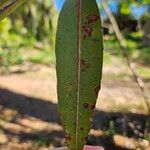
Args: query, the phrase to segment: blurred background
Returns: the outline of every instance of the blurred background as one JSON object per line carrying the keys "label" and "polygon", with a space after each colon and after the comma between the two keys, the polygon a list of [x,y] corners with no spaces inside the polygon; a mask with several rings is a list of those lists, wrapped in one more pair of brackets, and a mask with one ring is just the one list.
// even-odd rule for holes
{"label": "blurred background", "polygon": [[[33,0],[27,2],[0,23],[0,150],[46,150],[65,145],[65,140],[63,131],[61,126],[58,122],[56,86],[55,61],[55,37],[57,21],[58,16],[64,2],[64,0]],[[150,4],[149,0],[111,0],[105,1],[97,0],[101,14],[104,38],[104,61],[102,87],[98,100],[93,122],[93,127],[90,133],[87,144],[94,145],[101,145],[107,150],[121,150],[125,149],[150,150],[150,133],[148,121],[150,116],[147,107],[150,96],[149,94],[150,86]],[[135,81],[132,73],[127,64],[127,59],[124,59],[123,51],[128,54],[130,61],[135,63],[135,69],[145,84],[144,89],[147,100],[145,101],[142,96],[143,94]],[[117,38],[114,28],[117,25],[110,21],[114,16],[117,23],[118,30],[121,34],[121,38]],[[106,9],[112,14],[108,17]],[[124,40],[126,44],[121,44]]]}

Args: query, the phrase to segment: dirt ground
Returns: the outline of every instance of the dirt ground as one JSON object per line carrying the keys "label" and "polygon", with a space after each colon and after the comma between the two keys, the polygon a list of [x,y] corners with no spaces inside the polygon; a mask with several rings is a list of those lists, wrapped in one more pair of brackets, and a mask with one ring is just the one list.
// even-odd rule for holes
{"label": "dirt ground", "polygon": [[[57,101],[56,86],[56,76],[54,67],[48,67],[40,65],[28,65],[26,66],[15,66],[10,68],[10,72],[0,75],[0,150],[49,150],[65,145],[64,133],[62,128],[58,121]],[[147,138],[144,137],[144,132],[146,121],[148,117],[146,114],[146,110],[144,106],[140,91],[134,81],[128,68],[117,60],[113,59],[113,64],[105,64],[101,91],[98,98],[93,123],[93,127],[90,133],[87,144],[94,145],[101,145],[107,150],[118,150],[129,149],[150,150],[150,143]],[[150,96],[148,92],[150,88],[150,77],[145,79],[147,95]]]}

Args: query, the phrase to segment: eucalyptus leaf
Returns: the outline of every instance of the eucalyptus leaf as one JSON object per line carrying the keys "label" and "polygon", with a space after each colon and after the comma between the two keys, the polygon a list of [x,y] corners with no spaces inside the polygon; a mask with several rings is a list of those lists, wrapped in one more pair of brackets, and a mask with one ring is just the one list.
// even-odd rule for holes
{"label": "eucalyptus leaf", "polygon": [[96,101],[100,88],[102,73],[103,51],[103,47],[100,17],[98,7],[95,0],[66,0],[63,7],[59,17],[57,30],[56,43],[56,59],[57,81],[58,103],[60,117],[61,121],[66,133],[66,138],[68,146],[70,150],[81,150],[86,142],[87,141],[87,137],[91,127],[93,118],[93,111],[95,107]]}

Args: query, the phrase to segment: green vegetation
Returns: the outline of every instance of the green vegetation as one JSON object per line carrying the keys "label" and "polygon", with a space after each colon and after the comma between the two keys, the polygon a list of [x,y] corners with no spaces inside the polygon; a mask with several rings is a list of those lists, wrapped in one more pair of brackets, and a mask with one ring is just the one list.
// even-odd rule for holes
{"label": "green vegetation", "polygon": [[[35,36],[31,33],[19,33],[15,31],[14,31],[10,28],[11,26],[9,19],[4,19],[0,24],[0,33],[1,31],[0,40],[0,66],[4,66],[7,67],[18,64],[20,65],[26,62],[30,62],[35,63],[49,65],[55,63],[54,52],[54,46],[51,46],[49,40],[41,41],[38,42]],[[141,32],[132,32],[134,33],[125,34],[126,40],[127,38],[128,48],[128,52],[133,59],[140,63],[145,64],[149,64],[150,62],[149,56],[150,50],[148,46],[142,46],[142,39],[143,33]],[[118,57],[122,57],[122,55],[119,44],[114,35],[112,33],[106,41],[104,37],[105,61],[109,61],[109,57],[111,57],[110,54],[114,55]],[[140,73],[143,70],[141,69]]]}
{"label": "green vegetation", "polygon": [[107,131],[106,132],[106,136],[115,136],[113,135],[117,134],[117,132],[115,128],[115,122],[114,121],[110,121],[109,123],[109,127]]}
{"label": "green vegetation", "polygon": [[[53,63],[54,63],[54,51],[48,41],[44,41],[43,43],[37,41],[35,37],[31,34],[30,33],[26,34],[18,34],[18,33],[14,31],[10,31],[9,28],[8,24],[7,23],[8,29],[3,31],[1,35],[2,39],[0,42],[0,66],[3,66],[8,67],[14,65],[21,65],[25,63],[26,62],[31,62],[36,63],[49,65]],[[5,22],[8,23],[8,19],[4,19],[6,20],[2,21],[2,24],[0,24],[0,29],[3,24],[5,25]]]}
{"label": "green vegetation", "polygon": [[56,22],[58,14],[53,5],[52,1],[48,0],[43,1],[39,0],[35,1],[34,0],[31,2],[29,1],[19,8],[7,18],[0,22],[0,66],[2,66],[8,68],[13,65],[22,65],[27,62],[49,65],[50,65],[54,63],[54,51],[56,26]]}
{"label": "green vegetation", "polygon": [[[27,62],[35,63],[40,64],[50,65],[55,63],[54,52],[56,26],[57,18],[58,14],[54,7],[53,2],[48,0],[42,1],[38,0],[35,4],[35,1],[25,3],[12,14],[11,13],[10,17],[4,20],[0,24],[0,66],[4,66],[4,67],[8,68],[13,65],[21,65]],[[149,46],[144,46],[142,41],[143,35],[142,30],[136,31],[131,31],[127,32],[124,28],[122,31],[126,39],[128,46],[128,52],[132,59],[141,64],[148,65],[150,62],[149,56],[150,50]],[[105,62],[108,61],[109,63],[109,56],[114,55],[121,58],[122,56],[119,44],[114,34],[104,37],[105,58]],[[139,1],[137,2],[133,0],[128,0],[120,3],[118,11],[119,17],[115,16],[121,25],[122,20],[119,16],[121,15],[131,15],[130,5],[134,5],[138,6],[145,5],[149,2],[147,0],[143,1]],[[147,15],[149,13],[145,13],[142,17]],[[126,14],[126,11],[130,12],[130,13]],[[140,71],[141,72],[142,68]]]}
{"label": "green vegetation", "polygon": [[[126,40],[128,47],[128,53],[132,59],[134,59],[136,62],[144,64],[148,64],[150,63],[149,56],[150,50],[149,46],[143,46],[142,40],[143,34],[140,30],[139,32],[124,33],[125,38],[126,36]],[[111,34],[109,38],[105,40],[104,38],[104,46],[106,54],[107,52],[113,55],[115,55],[119,57],[122,57],[122,52],[121,52],[119,44],[117,40],[116,39],[115,35]]]}
{"label": "green vegetation", "polygon": [[37,138],[34,142],[34,147],[37,147],[38,148],[42,146],[49,145],[50,141],[48,139],[44,138]]}

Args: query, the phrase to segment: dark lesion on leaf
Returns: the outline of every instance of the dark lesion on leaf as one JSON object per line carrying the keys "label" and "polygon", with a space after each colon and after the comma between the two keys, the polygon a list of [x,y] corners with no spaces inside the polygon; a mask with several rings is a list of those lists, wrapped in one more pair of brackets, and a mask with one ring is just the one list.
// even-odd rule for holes
{"label": "dark lesion on leaf", "polygon": [[95,22],[99,20],[100,18],[100,16],[96,14],[89,14],[87,17],[88,23],[90,24]]}
{"label": "dark lesion on leaf", "polygon": [[61,126],[62,122],[61,119],[61,115],[59,113],[58,118],[58,122]]}
{"label": "dark lesion on leaf", "polygon": [[85,69],[80,70],[83,72],[85,72]]}
{"label": "dark lesion on leaf", "polygon": [[90,105],[92,106],[90,107],[92,111],[95,109],[95,104],[92,104],[94,105]]}
{"label": "dark lesion on leaf", "polygon": [[100,85],[98,85],[98,86],[94,88],[94,92],[98,95],[98,94],[100,90]]}
{"label": "dark lesion on leaf", "polygon": [[93,39],[93,41],[95,44],[101,41],[99,40],[101,39],[95,39],[97,38]]}
{"label": "dark lesion on leaf", "polygon": [[58,40],[61,40],[61,37],[58,37]]}
{"label": "dark lesion on leaf", "polygon": [[92,35],[93,29],[91,25],[86,25],[82,26],[84,32],[83,39],[88,38],[86,37],[91,37]]}
{"label": "dark lesion on leaf", "polygon": [[84,68],[88,69],[90,66],[88,62],[83,58],[81,58],[81,63]]}
{"label": "dark lesion on leaf", "polygon": [[88,103],[84,103],[84,108],[87,108],[85,109],[89,108],[89,104]]}
{"label": "dark lesion on leaf", "polygon": [[89,109],[91,109],[93,111],[95,108],[95,104],[91,104],[93,105],[86,103],[83,104],[84,108]]}
{"label": "dark lesion on leaf", "polygon": [[86,21],[85,25],[82,26],[84,32],[83,36],[83,40],[84,39],[88,37],[91,37],[94,30],[92,26],[92,22],[93,23],[99,20],[100,18],[100,16],[96,14],[90,14],[86,17]]}
{"label": "dark lesion on leaf", "polygon": [[85,129],[82,127],[80,127],[80,131],[83,131]]}
{"label": "dark lesion on leaf", "polygon": [[88,141],[88,136],[87,135],[86,137],[81,139],[86,142]]}
{"label": "dark lesion on leaf", "polygon": [[68,141],[72,140],[72,137],[68,134],[66,132],[65,137],[65,139]]}
{"label": "dark lesion on leaf", "polygon": [[62,121],[59,117],[58,122],[59,123],[57,124],[62,125]]}
{"label": "dark lesion on leaf", "polygon": [[76,126],[76,122],[73,122],[73,125]]}

